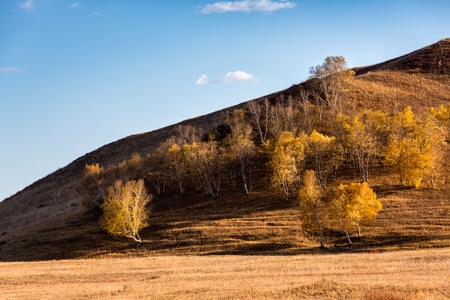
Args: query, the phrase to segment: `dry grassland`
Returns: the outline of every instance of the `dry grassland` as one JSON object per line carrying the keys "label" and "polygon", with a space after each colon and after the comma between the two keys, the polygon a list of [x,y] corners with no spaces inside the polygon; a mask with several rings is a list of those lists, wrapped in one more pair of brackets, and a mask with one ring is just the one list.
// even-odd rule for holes
{"label": "dry grassland", "polygon": [[402,110],[407,106],[411,106],[415,112],[424,112],[430,107],[437,107],[450,101],[450,78],[447,76],[440,76],[431,74],[411,73],[399,71],[381,71],[366,74],[353,79],[348,95],[351,105],[356,105],[358,109],[363,108],[379,109],[388,112],[394,112]]}
{"label": "dry grassland", "polygon": [[7,299],[260,299],[450,299],[450,249],[429,250],[389,252],[382,253],[282,256],[181,256],[115,257],[111,256],[95,259],[36,262],[0,263],[0,299]]}

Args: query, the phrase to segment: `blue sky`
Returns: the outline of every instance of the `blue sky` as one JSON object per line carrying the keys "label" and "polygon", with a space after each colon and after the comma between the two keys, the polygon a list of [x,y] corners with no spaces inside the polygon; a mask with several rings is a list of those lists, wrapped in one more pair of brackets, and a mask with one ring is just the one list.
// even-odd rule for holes
{"label": "blue sky", "polygon": [[246,0],[223,2],[200,0],[147,1],[141,0],[0,0],[0,133],[2,137],[0,151],[0,201],[79,157],[103,145],[129,135],[153,130],[286,88],[307,78],[309,67],[319,64],[329,55],[344,55],[350,67],[376,63],[405,54],[450,36],[450,1],[418,0],[331,1],[309,0]]}

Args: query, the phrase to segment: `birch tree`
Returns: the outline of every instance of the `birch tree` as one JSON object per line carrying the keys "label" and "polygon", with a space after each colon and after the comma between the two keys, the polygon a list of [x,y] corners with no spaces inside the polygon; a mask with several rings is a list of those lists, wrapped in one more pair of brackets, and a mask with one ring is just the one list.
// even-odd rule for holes
{"label": "birch tree", "polygon": [[142,240],[138,232],[148,226],[149,216],[149,212],[147,205],[152,198],[146,191],[143,180],[136,181],[132,180],[124,183],[119,179],[113,186],[109,188],[105,200],[101,206],[103,213],[100,222],[102,228],[110,234],[130,238],[142,245]]}
{"label": "birch tree", "polygon": [[343,163],[343,150],[341,145],[337,141],[335,137],[331,137],[320,133],[313,129],[313,132],[309,135],[308,140],[308,148],[307,152],[313,163],[314,169],[320,184],[324,188],[326,188],[328,180],[329,175],[336,171],[339,166]]}
{"label": "birch tree", "polygon": [[180,194],[183,195],[185,194],[185,188],[186,182],[188,175],[188,163],[186,149],[186,145],[181,145],[174,143],[167,150],[165,157],[164,167],[167,171],[169,175],[172,179],[177,185],[180,191]]}
{"label": "birch tree", "polygon": [[358,237],[361,237],[361,227],[373,221],[382,207],[381,202],[376,199],[376,195],[366,182],[360,183],[340,184],[331,194],[331,199],[329,199],[329,208],[330,222],[334,228],[344,231],[350,245],[352,242],[350,234],[352,228],[356,228],[358,233]]}
{"label": "birch tree", "polygon": [[344,132],[344,141],[345,147],[350,155],[355,167],[356,173],[358,173],[361,181],[369,181],[369,169],[381,155],[386,143],[388,132],[387,125],[388,115],[380,111],[374,111],[376,112],[370,111],[361,111],[352,117],[344,116],[340,116],[339,120],[342,124]]}
{"label": "birch tree", "polygon": [[316,79],[320,83],[320,87],[322,95],[322,100],[326,105],[331,107],[335,112],[341,110],[341,101],[342,95],[345,90],[346,86],[350,82],[354,75],[354,71],[347,68],[347,62],[343,56],[328,56],[321,65],[318,65],[310,68],[310,78]]}
{"label": "birch tree", "polygon": [[226,151],[228,152],[228,157],[230,158],[229,167],[232,170],[236,170],[243,183],[246,194],[250,194],[253,188],[254,182],[253,172],[254,162],[253,162],[257,148],[252,140],[252,127],[246,122],[244,110],[234,110],[228,121],[231,131],[225,140]]}
{"label": "birch tree", "polygon": [[274,187],[281,187],[287,199],[293,190],[297,190],[299,188],[300,178],[300,173],[302,172],[305,158],[305,150],[307,143],[307,137],[304,133],[296,137],[292,132],[283,132],[277,140],[274,145],[269,164],[272,171],[271,182]]}
{"label": "birch tree", "polygon": [[270,112],[271,106],[270,108],[270,103],[266,97],[262,102],[258,103],[257,101],[252,101],[248,102],[246,106],[248,110],[257,129],[260,141],[263,145],[266,142],[269,131],[269,122]]}
{"label": "birch tree", "polygon": [[307,170],[304,176],[302,188],[298,192],[301,216],[302,224],[303,229],[313,234],[319,235],[320,247],[324,248],[324,229],[326,225],[327,217],[327,213],[326,204],[322,201],[323,193],[322,188],[318,182],[315,171],[311,170]]}
{"label": "birch tree", "polygon": [[218,197],[221,183],[222,163],[220,153],[217,147],[217,143],[213,141],[208,142],[194,143],[188,145],[184,145],[186,155],[187,155],[191,172],[194,176],[193,181],[200,181],[207,195],[210,195],[214,197]]}

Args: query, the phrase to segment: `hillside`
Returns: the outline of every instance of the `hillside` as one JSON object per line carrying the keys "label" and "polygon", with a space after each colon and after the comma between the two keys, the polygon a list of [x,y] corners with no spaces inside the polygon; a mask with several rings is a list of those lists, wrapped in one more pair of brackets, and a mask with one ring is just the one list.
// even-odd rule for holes
{"label": "hillside", "polygon": [[[81,205],[81,197],[77,190],[82,179],[85,165],[97,163],[103,166],[114,165],[128,159],[135,153],[144,157],[174,133],[176,125],[190,125],[203,128],[204,133],[215,131],[222,123],[223,113],[246,105],[241,104],[150,132],[130,136],[104,146],[79,158],[0,203],[0,261],[16,260],[57,259],[108,254],[112,252],[145,251],[168,254],[279,253],[287,254],[314,251],[318,241],[302,234],[295,201],[285,201],[281,195],[267,188],[267,178],[260,178],[256,191],[248,196],[239,191],[229,191],[218,199],[211,198],[199,193],[191,192],[181,198],[174,190],[168,192],[166,196],[155,196],[152,206],[151,226],[143,231],[142,235],[145,241],[144,249],[136,250],[127,240],[110,237],[100,230],[97,221],[99,211],[88,209]],[[354,69],[356,74],[347,92],[347,107],[355,109],[361,108],[382,109],[389,112],[398,111],[410,105],[419,113],[426,108],[450,103],[450,38],[384,63]],[[407,249],[419,247],[450,247],[450,179],[447,165],[441,190],[421,189],[417,190],[400,188],[381,165],[373,171],[373,186],[383,204],[383,210],[365,237],[365,243],[359,246],[361,251],[374,250]],[[302,92],[314,86],[308,81],[260,98],[255,101],[266,99],[273,103],[289,97],[298,100]],[[339,175],[345,180],[351,180],[345,170]],[[346,243],[338,241],[337,251]],[[444,163],[450,162],[448,152]]]}

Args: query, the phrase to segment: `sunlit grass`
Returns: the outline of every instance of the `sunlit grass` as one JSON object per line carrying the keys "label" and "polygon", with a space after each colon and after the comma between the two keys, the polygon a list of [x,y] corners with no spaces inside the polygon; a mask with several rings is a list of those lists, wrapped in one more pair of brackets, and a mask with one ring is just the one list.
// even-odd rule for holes
{"label": "sunlit grass", "polygon": [[407,251],[370,254],[310,255],[286,256],[150,256],[129,258],[123,256],[115,257],[107,256],[97,259],[17,263],[0,263],[0,299],[102,299],[106,298],[125,299],[268,299],[442,299],[450,298],[450,249],[435,250]]}

